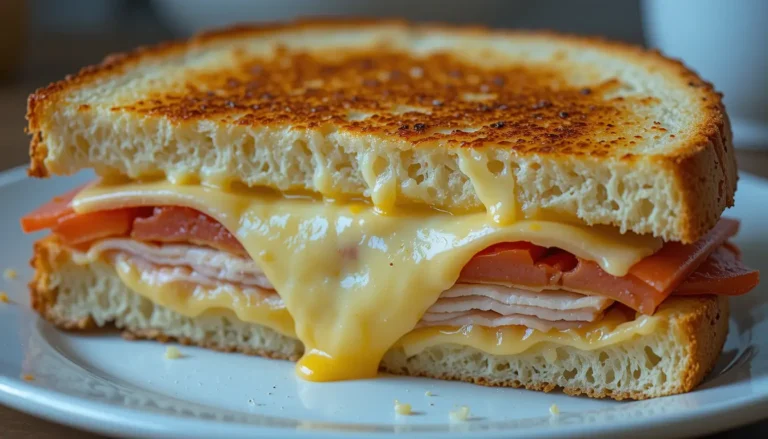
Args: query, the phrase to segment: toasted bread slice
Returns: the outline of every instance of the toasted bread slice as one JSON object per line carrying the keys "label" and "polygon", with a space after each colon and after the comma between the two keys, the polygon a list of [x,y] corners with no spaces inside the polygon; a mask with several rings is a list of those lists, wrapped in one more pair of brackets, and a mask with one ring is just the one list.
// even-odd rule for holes
{"label": "toasted bread slice", "polygon": [[[547,391],[562,387],[566,393],[618,399],[642,399],[690,391],[701,382],[714,365],[722,349],[728,329],[728,301],[724,296],[670,297],[661,305],[659,312],[673,311],[657,329],[602,348],[587,351],[567,346],[540,346],[517,355],[497,356],[469,347],[454,345],[436,345],[410,356],[397,346],[385,355],[381,369],[392,373],[464,381],[493,386],[505,386]],[[72,254],[53,236],[36,243],[32,264],[36,271],[31,287],[32,306],[45,318],[61,328],[85,330],[110,325],[120,328],[128,338],[144,338],[165,341],[173,340],[223,351],[234,351],[282,359],[297,360],[303,352],[303,343],[266,327],[243,322],[233,316],[210,315],[189,318],[154,303],[127,288],[110,264],[101,261],[80,266],[73,261]],[[547,350],[557,353],[555,360],[545,354]]]}
{"label": "toasted bread slice", "polygon": [[534,211],[545,209],[593,224],[610,224],[623,230],[690,243],[710,229],[733,200],[737,178],[730,126],[720,98],[710,85],[679,63],[637,48],[578,37],[380,22],[311,21],[283,25],[242,27],[204,34],[185,42],[165,44],[107,58],[104,62],[35,92],[30,98],[27,113],[32,141],[30,175],[41,177],[93,167],[100,174],[120,174],[133,178],[167,177],[175,181],[271,187],[283,191],[311,191],[331,198],[368,197],[384,205],[426,204],[441,209],[465,211],[485,208],[474,181],[464,171],[459,160],[471,147],[487,165],[489,180],[501,175],[519,206]]}

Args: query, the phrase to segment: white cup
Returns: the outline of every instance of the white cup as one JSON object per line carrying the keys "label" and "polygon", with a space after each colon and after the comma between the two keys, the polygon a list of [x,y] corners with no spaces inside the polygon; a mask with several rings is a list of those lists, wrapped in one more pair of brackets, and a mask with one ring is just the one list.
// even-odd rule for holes
{"label": "white cup", "polygon": [[726,107],[733,124],[735,145],[744,148],[768,148],[768,0],[644,0],[642,5],[644,29],[649,46],[660,49],[665,55],[680,59],[687,65],[695,70],[706,80],[712,82],[717,90],[723,92]]}

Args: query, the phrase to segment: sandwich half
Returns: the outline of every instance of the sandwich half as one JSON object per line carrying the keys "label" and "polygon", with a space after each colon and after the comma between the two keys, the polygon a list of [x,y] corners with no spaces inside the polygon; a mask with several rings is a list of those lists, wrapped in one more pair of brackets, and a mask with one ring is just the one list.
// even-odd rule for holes
{"label": "sandwich half", "polygon": [[548,391],[559,387],[569,394],[640,399],[690,391],[702,381],[720,354],[728,329],[728,297],[746,293],[757,284],[759,274],[743,265],[732,239],[740,223],[720,216],[733,203],[737,177],[730,127],[719,93],[683,65],[642,49],[590,39],[547,34],[417,25],[399,22],[305,21],[282,25],[238,27],[115,56],[34,93],[29,99],[30,175],[42,178],[93,168],[99,180],[55,199],[20,220],[25,231],[52,231],[34,245],[32,307],[55,326],[76,331],[114,325],[130,338],[165,340],[296,361],[296,373],[308,380],[331,381],[374,377],[377,371]]}

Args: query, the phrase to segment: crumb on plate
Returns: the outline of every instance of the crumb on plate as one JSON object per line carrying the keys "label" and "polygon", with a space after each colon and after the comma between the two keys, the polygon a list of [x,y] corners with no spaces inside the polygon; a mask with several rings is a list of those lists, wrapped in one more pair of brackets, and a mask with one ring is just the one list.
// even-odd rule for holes
{"label": "crumb on plate", "polygon": [[26,374],[22,376],[22,378],[24,381],[28,381],[28,382],[36,380],[34,379],[36,378],[32,375],[30,374]]}
{"label": "crumb on plate", "polygon": [[556,416],[560,414],[560,412],[559,408],[556,404],[552,404],[549,409],[550,414],[554,416]]}
{"label": "crumb on plate", "polygon": [[397,400],[395,400],[394,403],[394,409],[397,415],[410,415],[412,412],[412,408],[410,404],[405,403],[401,403]]}
{"label": "crumb on plate", "polygon": [[165,358],[168,359],[178,359],[183,357],[182,353],[179,350],[179,349],[173,346],[170,346],[166,348],[165,354]]}
{"label": "crumb on plate", "polygon": [[470,410],[468,406],[463,406],[455,410],[450,411],[449,416],[450,420],[454,422],[464,422],[469,418],[470,414]]}
{"label": "crumb on plate", "polygon": [[0,303],[10,303],[10,300],[8,296],[5,292],[0,292]]}
{"label": "crumb on plate", "polygon": [[6,268],[3,275],[6,280],[11,280],[16,279],[17,275],[17,271],[15,269],[11,268]]}
{"label": "crumb on plate", "polygon": [[425,393],[425,396],[429,397],[433,396],[433,393],[431,391],[427,390]]}

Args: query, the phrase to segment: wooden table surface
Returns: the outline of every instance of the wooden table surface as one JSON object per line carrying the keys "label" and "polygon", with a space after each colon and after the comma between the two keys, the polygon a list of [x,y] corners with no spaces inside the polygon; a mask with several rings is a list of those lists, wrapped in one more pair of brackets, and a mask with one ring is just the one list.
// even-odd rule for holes
{"label": "wooden table surface", "polygon": [[[26,96],[35,88],[74,69],[71,67],[60,74],[62,63],[51,65],[43,64],[58,53],[60,57],[70,57],[79,52],[65,49],[78,43],[64,37],[46,40],[46,44],[48,57],[36,59],[31,67],[27,66],[27,71],[44,72],[42,75],[28,74],[15,83],[0,84],[0,170],[27,163],[28,138],[23,131],[25,124],[24,117]],[[73,438],[94,439],[103,437],[62,426],[34,417],[0,405],[0,437],[11,439],[33,437],[37,439],[58,438]],[[763,151],[743,150],[737,151],[739,165],[742,170],[768,178],[768,149]],[[713,436],[718,437],[732,436],[745,438],[754,437],[763,437],[768,429],[768,420]],[[98,59],[102,55],[90,56],[82,55],[74,55],[75,59],[66,59],[70,66],[84,65]],[[100,41],[103,53],[111,52],[115,47],[126,46],[125,42],[116,43],[102,37]],[[145,35],[142,38],[153,38]],[[95,52],[99,53],[98,47]]]}

